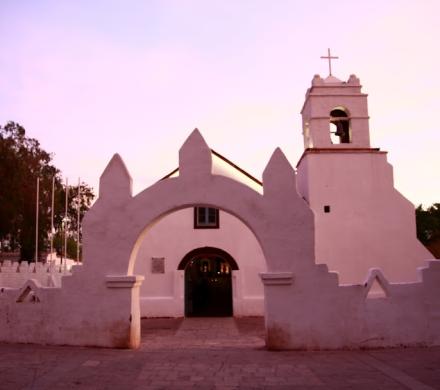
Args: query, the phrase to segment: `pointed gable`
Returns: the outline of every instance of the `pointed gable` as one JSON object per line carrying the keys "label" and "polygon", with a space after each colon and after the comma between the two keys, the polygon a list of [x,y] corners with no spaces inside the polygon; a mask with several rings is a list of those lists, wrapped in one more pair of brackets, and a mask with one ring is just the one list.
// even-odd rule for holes
{"label": "pointed gable", "polygon": [[99,191],[99,199],[106,199],[110,198],[113,200],[124,200],[129,199],[132,195],[132,179],[126,166],[119,154],[115,154],[110,161],[102,174],[100,178]]}
{"label": "pointed gable", "polygon": [[179,150],[179,172],[181,176],[195,176],[211,174],[212,162],[210,149],[204,139],[199,130],[196,127]]}

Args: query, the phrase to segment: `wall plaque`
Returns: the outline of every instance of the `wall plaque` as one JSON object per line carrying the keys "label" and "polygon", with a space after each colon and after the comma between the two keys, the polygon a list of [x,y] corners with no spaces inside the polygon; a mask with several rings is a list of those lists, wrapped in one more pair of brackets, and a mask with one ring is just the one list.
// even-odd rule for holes
{"label": "wall plaque", "polygon": [[165,266],[164,261],[165,263],[165,258],[161,257],[160,258],[156,257],[152,257],[151,260],[151,273],[156,274],[161,274],[165,273]]}

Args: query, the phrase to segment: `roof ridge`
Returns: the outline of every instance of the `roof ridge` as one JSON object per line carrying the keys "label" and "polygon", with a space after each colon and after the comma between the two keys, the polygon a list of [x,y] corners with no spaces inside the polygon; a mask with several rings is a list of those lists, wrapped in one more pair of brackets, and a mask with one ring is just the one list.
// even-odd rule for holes
{"label": "roof ridge", "polygon": [[[241,168],[230,160],[219,153],[212,149],[210,149],[213,155],[214,155],[221,159],[244,175],[256,183],[261,186],[263,185],[262,181],[259,180],[249,173],[243,169]],[[179,167],[178,167],[160,179],[159,181],[161,181],[170,177],[174,174],[179,171]]]}

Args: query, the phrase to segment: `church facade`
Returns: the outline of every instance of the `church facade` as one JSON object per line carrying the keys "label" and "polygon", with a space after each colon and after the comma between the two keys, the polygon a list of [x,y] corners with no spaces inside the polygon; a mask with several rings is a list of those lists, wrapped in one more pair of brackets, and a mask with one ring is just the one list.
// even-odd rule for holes
{"label": "church facade", "polygon": [[[324,79],[316,75],[307,91],[303,111],[304,152],[295,170],[279,147],[274,151],[263,172],[261,182],[210,148],[198,129],[192,132],[180,149],[178,169],[133,197],[131,176],[121,157],[115,154],[100,177],[99,197],[83,219],[83,264],[73,266],[70,275],[61,275],[61,285],[50,285],[39,277],[29,279],[20,288],[0,288],[0,341],[50,344],[132,348],[139,347],[141,339],[141,317],[236,316],[264,315],[268,349],[329,349],[440,345],[440,264],[416,239],[414,207],[393,186],[392,166],[386,161],[386,153],[370,146],[366,95],[362,93],[359,80],[353,75],[345,83],[331,76]],[[35,265],[27,274],[49,274]],[[16,265],[8,268],[15,274],[21,269]]]}
{"label": "church facade", "polygon": [[[315,75],[307,92],[301,113],[304,144],[304,152],[297,164],[297,191],[313,212],[315,228],[315,262],[327,265],[330,270],[338,273],[340,284],[363,284],[370,268],[380,268],[390,282],[413,282],[417,280],[417,268],[432,256],[416,238],[414,206],[393,187],[393,167],[387,162],[387,152],[370,146],[367,95],[362,92],[359,79],[353,75],[345,83],[332,76],[324,79]],[[147,233],[138,253],[134,273],[146,277],[140,289],[141,315],[145,317],[167,317],[215,315],[254,316],[264,315],[264,290],[259,274],[267,271],[264,255],[257,239],[240,219],[223,210],[206,205],[176,211],[157,222]],[[229,177],[242,183],[263,195],[263,187],[261,182],[215,151],[211,151],[212,173]],[[179,176],[178,169],[161,180]],[[376,285],[371,294],[384,295]]]}

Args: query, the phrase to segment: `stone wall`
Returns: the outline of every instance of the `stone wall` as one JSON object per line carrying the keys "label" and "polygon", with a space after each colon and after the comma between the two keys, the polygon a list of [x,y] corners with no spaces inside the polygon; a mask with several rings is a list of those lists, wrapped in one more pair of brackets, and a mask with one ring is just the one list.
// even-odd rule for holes
{"label": "stone wall", "polygon": [[34,262],[30,263],[26,261],[18,262],[12,262],[7,260],[0,263],[0,287],[15,288],[21,288],[27,280],[33,279],[38,281],[39,285],[46,287],[61,287],[61,280],[62,276],[71,274],[64,267],[56,266],[45,263],[37,263],[36,267]]}

